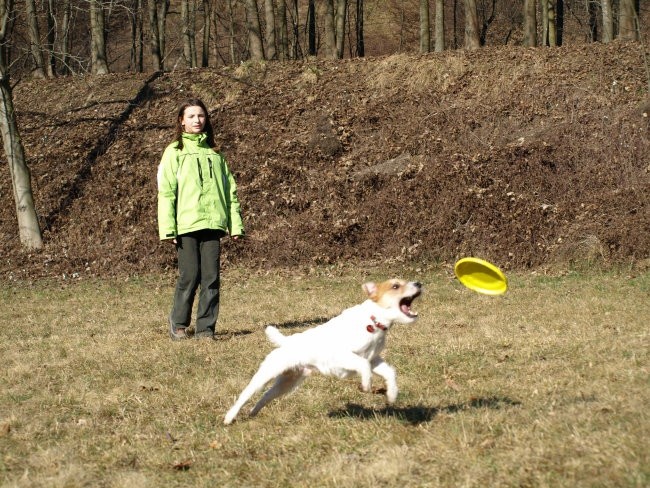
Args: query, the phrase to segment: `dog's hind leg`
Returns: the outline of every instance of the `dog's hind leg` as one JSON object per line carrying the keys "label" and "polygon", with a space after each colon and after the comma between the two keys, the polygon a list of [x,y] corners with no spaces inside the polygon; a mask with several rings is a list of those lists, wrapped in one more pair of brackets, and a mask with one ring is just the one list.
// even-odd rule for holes
{"label": "dog's hind leg", "polygon": [[382,377],[385,381],[387,402],[390,404],[394,403],[398,394],[398,389],[396,381],[396,373],[394,368],[387,363],[381,358],[376,358],[371,364],[373,369],[372,372]]}
{"label": "dog's hind leg", "polygon": [[302,368],[286,371],[279,376],[278,376],[274,384],[262,397],[253,408],[250,412],[251,417],[255,415],[265,406],[274,399],[287,394],[296,389],[306,377]]}
{"label": "dog's hind leg", "polygon": [[231,424],[244,404],[256,393],[261,390],[269,382],[286,371],[295,367],[295,363],[277,354],[282,349],[276,349],[270,353],[262,363],[260,367],[244,390],[243,390],[235,403],[227,413],[224,419],[224,424]]}

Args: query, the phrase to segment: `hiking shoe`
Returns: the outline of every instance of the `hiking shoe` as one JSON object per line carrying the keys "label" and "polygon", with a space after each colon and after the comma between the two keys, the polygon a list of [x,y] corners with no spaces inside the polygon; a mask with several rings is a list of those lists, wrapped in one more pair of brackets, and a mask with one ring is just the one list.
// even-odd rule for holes
{"label": "hiking shoe", "polygon": [[208,330],[203,331],[195,333],[194,336],[195,339],[209,339],[216,340],[216,336],[213,331],[208,329]]}
{"label": "hiking shoe", "polygon": [[169,319],[169,326],[170,324],[169,333],[170,336],[173,341],[178,341],[188,339],[188,334],[187,336],[186,328],[176,328],[174,325],[170,314]]}

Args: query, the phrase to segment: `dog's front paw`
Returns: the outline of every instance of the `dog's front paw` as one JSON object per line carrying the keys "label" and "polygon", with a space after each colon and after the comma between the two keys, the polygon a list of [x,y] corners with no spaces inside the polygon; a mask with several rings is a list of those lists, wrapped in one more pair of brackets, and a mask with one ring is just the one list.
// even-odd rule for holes
{"label": "dog's front paw", "polygon": [[387,387],[386,395],[387,403],[392,406],[395,402],[397,398],[398,394],[398,390],[396,386],[389,386],[390,387]]}
{"label": "dog's front paw", "polygon": [[237,412],[235,412],[229,411],[226,415],[224,419],[224,423],[225,425],[229,425],[232,424],[235,419]]}

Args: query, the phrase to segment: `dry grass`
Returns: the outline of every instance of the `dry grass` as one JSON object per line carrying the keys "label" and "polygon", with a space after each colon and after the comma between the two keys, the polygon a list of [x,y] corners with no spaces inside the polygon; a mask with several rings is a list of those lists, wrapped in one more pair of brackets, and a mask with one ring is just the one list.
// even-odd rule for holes
{"label": "dry grass", "polygon": [[419,93],[426,89],[438,92],[445,92],[469,71],[468,63],[460,56],[440,56],[424,59],[414,62],[413,57],[405,54],[396,54],[384,58],[374,66],[373,70],[368,73],[366,79],[370,91],[394,89],[408,93]]}
{"label": "dry grass", "polygon": [[4,287],[1,293],[2,388],[0,396],[0,482],[1,486],[40,487],[306,486],[343,487],[390,486],[647,486],[650,482],[650,424],[648,420],[648,321],[650,317],[650,273],[631,278],[621,274],[570,274],[560,277],[511,275],[511,289],[505,297],[492,298],[470,293],[438,270],[398,273],[421,280],[427,289],[418,307],[422,319],[414,326],[397,326],[390,334],[387,357],[398,368],[401,391],[396,408],[386,409],[381,396],[360,393],[355,382],[314,376],[292,395],[268,407],[255,419],[242,418],[230,428],[222,425],[223,415],[270,348],[261,330],[272,322],[291,332],[318,322],[359,301],[361,281],[393,274],[385,269],[302,275],[246,275],[245,270],[225,271],[219,341],[170,342],[166,334],[166,316],[173,285],[170,277],[122,281]]}

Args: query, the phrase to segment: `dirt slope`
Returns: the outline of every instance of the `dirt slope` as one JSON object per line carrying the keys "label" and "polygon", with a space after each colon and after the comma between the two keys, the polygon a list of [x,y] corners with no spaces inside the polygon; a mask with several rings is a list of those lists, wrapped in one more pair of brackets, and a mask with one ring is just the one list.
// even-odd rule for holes
{"label": "dirt slope", "polygon": [[145,273],[174,268],[174,254],[170,246],[158,243],[156,227],[156,168],[163,149],[172,136],[172,120],[179,101],[191,93],[205,99],[218,126],[218,139],[237,179],[249,238],[243,243],[226,242],[224,263],[241,263],[255,267],[300,266],[346,261],[427,260],[451,262],[462,255],[479,255],[510,269],[564,266],[575,261],[646,266],[650,255],[650,158],[647,83],[640,45],[618,43],[557,49],[502,48],[333,62],[312,59],[301,63],[241,66],[234,70],[194,70],[159,75],[110,75],[103,77],[20,82],[14,93],[46,245],[42,252],[24,253],[18,242],[13,197],[7,168],[0,175],[0,192],[6,204],[0,210],[1,279]]}

